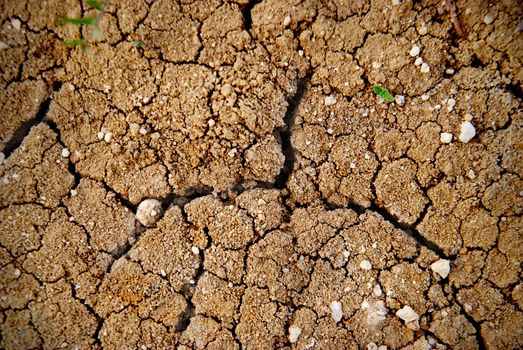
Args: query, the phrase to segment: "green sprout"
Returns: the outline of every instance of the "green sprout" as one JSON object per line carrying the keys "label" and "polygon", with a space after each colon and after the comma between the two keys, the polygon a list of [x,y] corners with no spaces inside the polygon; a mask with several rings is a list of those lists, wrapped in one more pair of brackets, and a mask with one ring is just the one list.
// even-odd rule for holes
{"label": "green sprout", "polygon": [[380,98],[388,102],[390,102],[394,101],[394,96],[386,89],[378,85],[373,88],[373,92],[377,94]]}
{"label": "green sprout", "polygon": [[88,42],[94,39],[99,41],[103,36],[103,31],[99,28],[99,23],[106,9],[109,4],[110,0],[102,2],[94,0],[88,0],[86,3],[87,6],[98,10],[98,13],[94,16],[90,16],[75,18],[57,18],[56,23],[60,25],[70,24],[80,26],[89,26],[91,30],[89,38],[80,38],[63,42],[64,46],[69,47],[80,47],[84,53],[89,53]]}

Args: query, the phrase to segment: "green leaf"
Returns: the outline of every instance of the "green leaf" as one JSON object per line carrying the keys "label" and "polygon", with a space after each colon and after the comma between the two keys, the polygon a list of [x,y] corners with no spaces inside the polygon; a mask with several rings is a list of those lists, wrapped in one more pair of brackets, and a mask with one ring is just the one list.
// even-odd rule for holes
{"label": "green leaf", "polygon": [[97,8],[95,9],[102,10],[104,6],[104,5],[105,4],[99,1],[93,0],[88,0],[86,3],[88,7]]}
{"label": "green leaf", "polygon": [[390,102],[394,101],[394,97],[387,89],[383,88],[380,86],[376,86],[373,88],[373,92],[375,93],[384,100],[388,102]]}
{"label": "green leaf", "polygon": [[84,47],[86,44],[86,40],[84,39],[74,39],[76,40],[66,41],[63,42],[64,46],[69,47]]}
{"label": "green leaf", "polygon": [[61,25],[64,24],[86,25],[90,25],[94,24],[96,20],[96,16],[91,16],[93,17],[72,18],[58,18],[57,23]]}

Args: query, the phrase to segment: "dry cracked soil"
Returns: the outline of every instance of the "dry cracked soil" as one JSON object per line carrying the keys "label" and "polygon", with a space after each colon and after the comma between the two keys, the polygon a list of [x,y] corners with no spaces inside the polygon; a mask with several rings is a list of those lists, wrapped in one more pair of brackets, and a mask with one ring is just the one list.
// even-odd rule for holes
{"label": "dry cracked soil", "polygon": [[[521,1],[453,0],[287,0],[111,0],[99,22],[104,37],[89,44],[89,52],[63,46],[64,40],[91,36],[90,28],[56,24],[56,18],[94,15],[86,0],[0,0],[0,150],[0,349],[514,349],[523,347],[523,290],[521,266],[523,255],[523,122],[522,105],[523,13]],[[377,84],[396,95],[390,103],[372,93]]]}

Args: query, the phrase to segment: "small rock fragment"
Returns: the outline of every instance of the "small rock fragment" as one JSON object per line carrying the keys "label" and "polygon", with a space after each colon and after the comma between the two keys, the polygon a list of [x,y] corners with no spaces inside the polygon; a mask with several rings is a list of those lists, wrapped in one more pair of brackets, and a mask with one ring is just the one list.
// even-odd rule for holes
{"label": "small rock fragment", "polygon": [[424,62],[421,66],[420,71],[423,73],[429,73],[430,71],[430,66],[426,63]]}
{"label": "small rock fragment", "polygon": [[68,149],[67,148],[63,148],[61,152],[61,156],[65,158],[69,157],[70,153]]}
{"label": "small rock fragment", "polygon": [[359,265],[361,269],[366,270],[371,270],[372,268],[372,264],[367,260],[362,260]]}
{"label": "small rock fragment", "polygon": [[419,315],[409,306],[407,305],[397,311],[396,315],[406,323],[408,323],[419,320]]}
{"label": "small rock fragment", "polygon": [[291,22],[291,18],[290,16],[286,16],[284,19],[283,24],[285,27],[289,26]]}
{"label": "small rock fragment", "polygon": [[15,270],[13,272],[14,277],[16,278],[20,277],[21,273],[21,271],[17,268],[15,268]]}
{"label": "small rock fragment", "polygon": [[112,137],[112,133],[110,132],[109,132],[105,134],[104,136],[104,140],[107,144],[108,143],[110,142]]}
{"label": "small rock fragment", "polygon": [[456,104],[456,100],[452,98],[447,101],[447,112],[451,112],[454,108]]}
{"label": "small rock fragment", "polygon": [[97,136],[99,140],[102,140],[104,137],[104,133],[105,132],[102,131],[98,132]]}
{"label": "small rock fragment", "polygon": [[199,253],[199,248],[195,246],[192,246],[191,250],[193,254],[198,255]]}
{"label": "small rock fragment", "polygon": [[162,211],[162,207],[160,202],[155,199],[146,199],[140,203],[137,209],[136,217],[139,222],[144,226],[149,227],[156,223],[158,220]]}
{"label": "small rock fragment", "polygon": [[14,29],[18,31],[21,29],[21,21],[19,19],[15,18],[13,18],[12,20],[11,18],[11,23]]}
{"label": "small rock fragment", "polygon": [[343,316],[342,304],[340,302],[336,301],[332,301],[330,304],[331,314],[333,319],[336,323],[340,321],[342,321],[341,320]]}
{"label": "small rock fragment", "polygon": [[303,330],[299,327],[295,325],[291,325],[289,328],[289,340],[291,343],[295,343],[300,335],[302,331]]}
{"label": "small rock fragment", "polygon": [[492,15],[488,14],[486,16],[485,14],[484,20],[483,18],[484,23],[488,25],[493,23],[494,19],[494,17]]}
{"label": "small rock fragment", "polygon": [[5,159],[5,154],[2,152],[0,152],[0,165],[2,165]]}
{"label": "small rock fragment", "polygon": [[330,96],[325,97],[325,101],[324,102],[326,106],[328,106],[336,104],[337,100],[336,99],[333,95],[328,95]]}
{"label": "small rock fragment", "polygon": [[444,132],[440,134],[440,141],[447,144],[451,142],[453,138],[453,135],[450,133]]}
{"label": "small rock fragment", "polygon": [[431,269],[443,278],[444,278],[448,277],[450,270],[450,261],[446,259],[441,259],[437,261],[430,265]]}
{"label": "small rock fragment", "polygon": [[377,297],[380,297],[382,294],[382,290],[380,286],[381,285],[376,285],[373,290],[373,294]]}
{"label": "small rock fragment", "polygon": [[415,57],[419,55],[420,51],[420,47],[417,45],[413,45],[410,51],[409,50],[409,54],[411,57]]}
{"label": "small rock fragment", "polygon": [[208,125],[209,127],[213,127],[215,125],[215,121],[213,119],[209,119],[208,121]]}
{"label": "small rock fragment", "polygon": [[470,141],[476,135],[476,131],[474,126],[473,125],[470,121],[464,121],[460,126],[460,131],[459,140],[462,142],[466,143]]}
{"label": "small rock fragment", "polygon": [[450,75],[454,74],[455,70],[452,68],[447,68],[445,71],[445,73]]}
{"label": "small rock fragment", "polygon": [[415,66],[419,66],[423,64],[424,63],[422,57],[417,57],[414,63]]}
{"label": "small rock fragment", "polygon": [[402,95],[395,95],[395,98],[394,96],[395,101],[399,106],[403,106],[405,103],[405,97]]}

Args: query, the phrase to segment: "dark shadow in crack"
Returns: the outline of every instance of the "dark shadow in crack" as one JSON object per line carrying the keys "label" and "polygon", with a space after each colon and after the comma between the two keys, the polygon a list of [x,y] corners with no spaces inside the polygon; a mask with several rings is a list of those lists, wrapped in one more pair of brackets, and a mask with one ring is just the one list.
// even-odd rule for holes
{"label": "dark shadow in crack", "polygon": [[[3,151],[5,158],[9,158],[9,157],[21,144],[32,128],[33,127],[43,122],[49,110],[50,105],[52,98],[50,94],[48,94],[44,101],[40,105],[38,110],[34,118],[25,122],[21,124],[13,134],[10,140],[6,143]],[[61,87],[61,83],[53,83],[53,91],[58,91]]]}
{"label": "dark shadow in crack", "polygon": [[277,136],[279,140],[285,159],[283,166],[280,173],[276,178],[273,186],[278,189],[284,189],[288,179],[294,168],[296,157],[294,147],[293,149],[291,138],[294,127],[297,110],[307,89],[307,86],[311,76],[307,74],[307,76],[299,80],[297,86],[296,93],[288,99],[288,105],[284,120],[284,125],[278,132]]}
{"label": "dark shadow in crack", "polygon": [[255,5],[261,3],[261,0],[250,0],[246,5],[242,5],[245,7],[241,7],[241,11],[243,15],[244,19],[244,29],[248,32],[251,30],[252,26],[252,21],[251,12]]}

